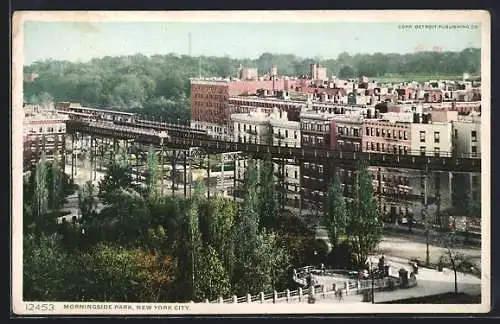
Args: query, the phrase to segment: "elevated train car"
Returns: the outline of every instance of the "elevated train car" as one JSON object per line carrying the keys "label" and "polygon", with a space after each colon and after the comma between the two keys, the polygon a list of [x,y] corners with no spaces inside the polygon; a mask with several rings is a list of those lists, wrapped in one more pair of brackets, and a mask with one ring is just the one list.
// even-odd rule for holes
{"label": "elevated train car", "polygon": [[58,107],[58,112],[68,115],[71,120],[92,121],[111,123],[122,126],[146,129],[152,131],[166,131],[171,137],[175,137],[197,139],[209,139],[211,138],[206,131],[192,128],[188,126],[179,125],[141,119],[134,113],[116,111],[76,106],[74,107]]}
{"label": "elevated train car", "polygon": [[149,129],[157,131],[167,131],[170,137],[176,137],[185,138],[202,139],[209,139],[211,138],[206,131],[192,128],[191,127],[173,124],[163,123],[157,121],[153,121],[141,119],[137,119],[133,122],[121,121],[115,121],[114,123],[118,125]]}
{"label": "elevated train car", "polygon": [[95,119],[94,115],[90,114],[76,112],[68,111],[57,111],[62,114],[67,115],[70,120],[74,120],[89,121],[95,120]]}
{"label": "elevated train car", "polygon": [[[137,118],[136,114],[134,113],[125,112],[109,110],[92,108],[86,107],[62,107],[58,109],[58,112],[63,113],[70,115],[73,114],[74,118],[77,118],[78,114],[82,114],[89,115],[95,120],[107,121],[116,122],[128,122],[133,123]],[[79,115],[82,117],[84,115]]]}

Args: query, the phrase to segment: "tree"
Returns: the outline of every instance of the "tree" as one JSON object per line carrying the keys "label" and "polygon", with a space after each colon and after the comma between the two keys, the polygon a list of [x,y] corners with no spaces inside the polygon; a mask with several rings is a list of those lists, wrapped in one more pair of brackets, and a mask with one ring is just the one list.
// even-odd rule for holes
{"label": "tree", "polygon": [[235,288],[241,295],[249,292],[256,283],[252,281],[251,275],[254,271],[255,261],[254,255],[258,242],[259,216],[258,212],[259,208],[258,193],[258,175],[256,166],[254,160],[249,160],[246,168],[244,179],[244,199],[238,217],[236,225],[235,246],[235,257],[236,261],[233,276],[235,283]]}
{"label": "tree", "polygon": [[466,267],[470,267],[472,263],[469,257],[467,257],[462,253],[459,252],[457,248],[459,241],[455,231],[450,231],[452,232],[447,233],[441,237],[441,244],[443,244],[445,248],[445,252],[440,261],[441,265],[443,265],[443,259],[448,259],[454,273],[454,290],[455,294],[458,294],[458,282],[457,273],[460,269],[468,271],[471,269]]}
{"label": "tree", "polygon": [[345,236],[349,217],[348,210],[343,194],[339,176],[336,175],[331,186],[330,187],[328,192],[326,214],[326,225],[329,235],[331,243],[335,248],[339,242],[339,239]]}
{"label": "tree", "polygon": [[259,203],[259,215],[260,225],[269,229],[277,229],[277,222],[279,215],[279,209],[277,201],[276,185],[275,184],[272,159],[269,154],[265,159],[262,167],[260,171],[259,188],[259,193],[258,197]]}
{"label": "tree", "polygon": [[199,221],[198,214],[199,202],[201,198],[202,192],[201,186],[197,186],[195,189],[195,193],[190,206],[187,217],[188,219],[188,224],[190,235],[189,247],[191,268],[192,284],[192,297],[196,299],[199,295],[199,286],[200,288],[199,280],[202,279],[198,275],[200,271],[199,266],[200,264],[198,260],[202,258],[201,250],[202,244],[201,240],[201,236],[199,228]]}
{"label": "tree", "polygon": [[98,201],[97,200],[96,189],[92,182],[93,181],[88,181],[78,189],[78,198],[79,206],[82,216],[82,223],[84,224],[88,222],[88,220],[94,216]]}
{"label": "tree", "polygon": [[339,77],[345,79],[353,78],[356,77],[356,72],[353,67],[349,65],[346,65],[342,67],[339,72]]}
{"label": "tree", "polygon": [[139,245],[147,240],[147,230],[149,227],[151,219],[149,209],[146,201],[138,192],[130,188],[118,189],[112,192],[108,196],[108,201],[109,205],[102,210],[98,221],[94,222],[94,226],[98,228],[100,233],[115,241],[119,242],[125,246],[130,246]]}
{"label": "tree", "polygon": [[285,250],[277,244],[277,238],[275,233],[268,232],[264,227],[257,236],[257,241],[255,249],[251,256],[253,263],[252,272],[248,275],[250,279],[247,286],[247,293],[254,294],[261,292],[266,292],[285,289],[288,282],[288,263],[289,257]]}
{"label": "tree", "polygon": [[235,225],[237,213],[237,205],[229,199],[221,197],[217,197],[201,201],[200,216],[200,228],[204,243],[214,249],[223,265],[229,275],[233,273],[235,258],[234,254],[235,244]]}
{"label": "tree", "polygon": [[197,261],[198,269],[196,272],[197,276],[196,281],[196,294],[194,299],[200,301],[205,299],[214,300],[222,296],[227,296],[231,290],[231,286],[229,276],[221,261],[217,252],[209,244],[199,251],[200,255]]}
{"label": "tree", "polygon": [[151,251],[160,251],[164,250],[166,244],[167,234],[164,227],[162,225],[158,225],[156,229],[154,228],[148,228],[147,233],[147,244]]}
{"label": "tree", "polygon": [[308,265],[310,265],[309,260],[309,254],[311,251],[312,242],[315,235],[314,231],[307,227],[303,219],[291,212],[286,211],[280,215],[279,223],[279,227],[276,233],[277,245],[283,248],[286,252],[289,258],[289,264],[292,264],[297,267]]}
{"label": "tree", "polygon": [[[176,122],[178,117],[181,121],[189,120],[189,103],[190,85],[189,78],[201,74],[207,76],[226,77],[235,75],[235,68],[241,64],[247,67],[258,67],[259,71],[268,71],[272,64],[277,64],[280,75],[300,76],[309,74],[309,64],[318,62],[312,58],[299,58],[294,55],[265,53],[255,59],[233,59],[226,57],[197,57],[169,55],[107,57],[91,60],[86,63],[76,63],[52,60],[39,61],[24,67],[25,74],[37,73],[39,77],[34,80],[24,80],[23,85],[24,97],[35,103],[49,103],[53,101],[80,101],[85,105],[92,107],[110,107],[121,110],[131,110],[136,112],[161,114],[163,119]],[[383,53],[351,55],[345,52],[340,54],[336,60],[326,60],[321,63],[329,69],[329,73],[337,73],[342,78],[355,78],[356,70],[374,76],[389,73],[400,75],[408,74],[437,75],[461,75],[465,72],[476,74],[481,70],[481,52],[479,48],[469,48],[459,52],[447,52],[439,53],[427,52],[407,54]],[[154,107],[162,97],[171,103]]]}
{"label": "tree", "polygon": [[48,209],[48,195],[47,172],[47,164],[42,156],[42,160],[36,165],[35,172],[34,186],[33,201],[33,209],[35,212],[35,228],[38,233],[46,224],[46,216]]}
{"label": "tree", "polygon": [[69,269],[68,256],[62,249],[60,245],[60,237],[57,233],[48,235],[41,233],[37,238],[32,234],[26,235],[23,240],[23,300],[30,301],[53,301],[64,300],[65,295],[66,281]]}
{"label": "tree", "polygon": [[349,228],[351,233],[347,233],[350,236],[357,263],[360,265],[364,265],[368,257],[378,245],[381,239],[382,229],[382,224],[377,205],[374,200],[372,186],[372,180],[364,164],[360,164],[357,174],[357,178],[356,199],[354,204],[352,205],[354,209],[351,213],[351,220]]}
{"label": "tree", "polygon": [[120,165],[114,161],[109,167],[106,173],[102,179],[98,183],[99,192],[98,196],[102,199],[105,204],[110,203],[110,194],[119,189],[132,188],[132,179],[131,172],[130,168]]}
{"label": "tree", "polygon": [[61,207],[64,202],[65,198],[64,183],[64,175],[60,168],[59,160],[56,155],[53,160],[48,167],[47,172],[47,182],[50,189],[48,193],[48,198],[49,204],[51,208],[54,213]]}
{"label": "tree", "polygon": [[138,263],[133,251],[119,247],[115,247],[110,245],[99,244],[91,250],[81,255],[78,269],[73,275],[71,286],[73,290],[73,296],[82,301],[117,302],[139,302],[141,294],[141,267]]}
{"label": "tree", "polygon": [[142,302],[163,302],[171,300],[174,296],[172,294],[176,271],[177,271],[175,261],[171,255],[155,251],[148,251],[140,249],[132,250],[133,257],[140,269],[137,283],[139,286],[139,290],[138,299]]}

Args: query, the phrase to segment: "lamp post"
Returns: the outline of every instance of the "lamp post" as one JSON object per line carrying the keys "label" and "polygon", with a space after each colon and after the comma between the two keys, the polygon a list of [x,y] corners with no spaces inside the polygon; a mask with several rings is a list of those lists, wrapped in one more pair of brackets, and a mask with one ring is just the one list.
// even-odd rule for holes
{"label": "lamp post", "polygon": [[373,269],[372,265],[371,258],[369,258],[369,263],[371,279],[371,303],[374,304],[374,278]]}

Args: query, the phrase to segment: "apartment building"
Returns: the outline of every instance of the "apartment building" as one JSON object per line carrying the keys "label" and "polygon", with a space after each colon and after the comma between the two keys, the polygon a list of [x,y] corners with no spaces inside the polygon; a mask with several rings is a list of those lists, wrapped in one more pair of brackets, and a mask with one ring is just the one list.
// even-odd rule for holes
{"label": "apartment building", "polygon": [[43,153],[47,161],[53,160],[55,156],[58,156],[62,164],[64,164],[65,144],[66,122],[68,118],[66,115],[59,114],[51,107],[46,108],[44,107],[29,105],[24,105],[23,140],[23,148],[24,170],[28,169],[39,161]]}
{"label": "apartment building", "polygon": [[[300,123],[295,121],[289,121],[286,111],[281,111],[276,108],[269,112],[257,109],[248,113],[233,114],[231,117],[234,125],[234,130],[233,139],[240,142],[247,143],[280,145],[286,147],[301,147],[301,140]],[[282,178],[286,190],[285,195],[289,204],[298,208],[300,195],[300,167],[296,164],[294,160],[279,161],[281,162],[274,161],[273,166],[277,181]],[[243,181],[244,177],[244,173],[247,165],[247,161],[243,159],[236,161],[236,177],[237,181]],[[257,162],[257,169],[261,167],[262,161]],[[279,168],[282,163],[283,167]]]}
{"label": "apartment building", "polygon": [[[454,155],[458,157],[477,158],[481,158],[481,115],[472,115],[470,116],[459,116],[457,120],[452,122],[453,149]],[[453,205],[458,207],[464,213],[463,201],[465,200],[466,195],[470,195],[471,199],[477,202],[481,202],[481,173],[453,173]]]}
{"label": "apartment building", "polygon": [[[374,193],[378,198],[380,209],[386,221],[394,222],[412,218],[417,221],[421,221],[426,217],[439,217],[439,211],[451,206],[451,188],[450,175],[446,173],[425,173],[415,170],[396,168],[380,168],[370,167],[369,170],[372,174]],[[381,115],[381,119],[364,119],[363,126],[362,151],[374,152],[394,154],[451,155],[451,125],[447,123],[431,123],[430,114],[422,115],[411,113],[387,113]],[[432,219],[439,223],[440,219]]]}
{"label": "apartment building", "polygon": [[452,124],[448,122],[434,122],[429,119],[425,122],[412,123],[410,131],[411,143],[410,149],[412,155],[437,156],[444,156],[448,157],[452,155]]}
{"label": "apartment building", "polygon": [[411,149],[411,138],[410,134],[411,130],[411,123],[406,119],[401,120],[390,118],[394,115],[385,114],[386,118],[374,119],[366,119],[363,121],[362,144],[362,150],[366,152],[373,152],[405,155],[410,153]]}
{"label": "apartment building", "polygon": [[327,69],[324,67],[320,66],[320,64],[316,63],[310,65],[310,76],[311,80],[316,81],[316,80],[323,81],[328,80],[327,75]]}
{"label": "apartment building", "polygon": [[275,108],[279,111],[286,112],[288,120],[299,122],[299,116],[301,109],[306,106],[307,102],[305,101],[287,100],[278,98],[274,96],[235,96],[229,98],[229,102],[228,106],[230,111],[234,113],[247,113],[251,111],[255,111],[258,107],[263,112],[271,113]]}
{"label": "apartment building", "polygon": [[[275,109],[274,113],[270,115],[270,119],[269,120],[271,129],[273,145],[288,147],[301,147],[301,137],[300,122],[296,121],[292,121],[288,119],[287,112]],[[284,184],[286,188],[286,196],[288,204],[296,208],[300,208],[300,165],[292,159],[283,160],[284,164],[282,171],[278,163],[273,163],[276,174],[285,173],[280,175],[284,177]]]}
{"label": "apartment building", "polygon": [[344,151],[361,151],[362,139],[363,116],[364,117],[363,111],[360,110],[356,112],[343,114],[334,116],[332,125],[333,127],[332,131],[336,132],[335,133],[336,141],[336,149]]}
{"label": "apartment building", "polygon": [[472,116],[461,116],[457,117],[457,120],[452,122],[453,144],[454,155],[461,157],[467,157],[480,158],[481,156],[481,116],[479,115],[474,115]]}
{"label": "apartment building", "polygon": [[[325,165],[319,162],[312,161],[308,162],[302,162],[300,166],[301,194],[301,206],[310,212],[313,211],[320,212],[326,201],[326,194],[328,186],[331,183],[334,167],[333,165]],[[335,124],[333,121],[334,113],[324,113],[313,111],[303,111],[300,116],[301,138],[301,145],[309,148],[332,149],[336,149],[337,140],[335,134],[331,132]]]}
{"label": "apartment building", "polygon": [[[231,104],[229,99],[239,96],[245,96],[256,95],[259,90],[263,89],[273,94],[278,91],[285,91],[294,86],[295,80],[274,77],[270,79],[245,81],[236,79],[199,78],[190,80],[191,86],[191,127],[208,131],[212,135],[220,137],[231,135],[231,114],[241,112],[245,112],[244,108],[240,108],[233,100]],[[256,102],[251,105],[256,108],[261,104]]]}

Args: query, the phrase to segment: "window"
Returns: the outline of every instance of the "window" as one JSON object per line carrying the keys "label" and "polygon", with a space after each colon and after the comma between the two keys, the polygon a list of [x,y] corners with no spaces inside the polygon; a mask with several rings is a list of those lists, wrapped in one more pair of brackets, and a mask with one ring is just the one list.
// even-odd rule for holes
{"label": "window", "polygon": [[370,149],[370,143],[368,142],[366,142],[366,150],[369,151]]}
{"label": "window", "polygon": [[285,130],[285,138],[288,138],[288,130]]}
{"label": "window", "polygon": [[420,131],[420,142],[425,142],[425,131]]}
{"label": "window", "polygon": [[382,130],[382,136],[383,138],[386,134],[384,127]]}
{"label": "window", "polygon": [[408,139],[407,135],[408,135],[406,130],[405,132],[404,130],[404,140],[407,140]]}
{"label": "window", "polygon": [[421,146],[420,148],[420,152],[422,156],[425,156],[426,152],[426,147],[425,146]]}
{"label": "window", "polygon": [[457,138],[458,138],[458,131],[456,128],[454,131],[454,137]]}
{"label": "window", "polygon": [[471,131],[471,138],[472,142],[477,142],[477,133],[474,129],[474,131]]}
{"label": "window", "polygon": [[298,132],[294,131],[294,139],[297,139],[297,133]]}
{"label": "window", "polygon": [[380,136],[380,132],[379,128],[376,128],[376,136],[379,137]]}
{"label": "window", "polygon": [[354,151],[360,151],[360,144],[358,143],[354,143]]}
{"label": "window", "polygon": [[237,126],[238,131],[241,131],[241,124],[238,123]]}
{"label": "window", "polygon": [[434,132],[434,143],[439,143],[440,141],[440,133],[438,132]]}
{"label": "window", "polygon": [[374,148],[374,144],[375,143],[371,142],[371,149],[373,152]]}
{"label": "window", "polygon": [[398,137],[401,141],[402,137],[402,133],[400,129],[398,132]]}
{"label": "window", "polygon": [[246,124],[244,124],[243,127],[244,131],[246,131]]}
{"label": "window", "polygon": [[440,148],[439,147],[435,147],[434,150],[434,156],[439,157]]}
{"label": "window", "polygon": [[477,146],[472,146],[471,149],[472,155],[473,157],[477,156]]}
{"label": "window", "polygon": [[369,132],[369,127],[366,127],[366,135],[369,136],[370,135]]}
{"label": "window", "polygon": [[294,178],[297,179],[298,177],[298,173],[295,169],[294,174]]}
{"label": "window", "polygon": [[374,136],[373,126],[372,128],[371,126],[370,131],[370,136]]}
{"label": "window", "polygon": [[376,146],[376,150],[379,151],[380,151],[380,145],[377,141]]}
{"label": "window", "polygon": [[382,152],[385,152],[385,143],[382,143]]}

